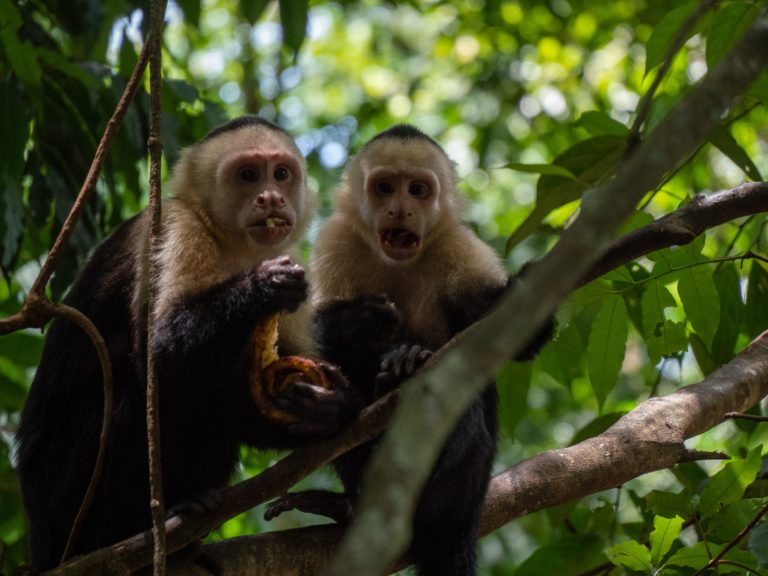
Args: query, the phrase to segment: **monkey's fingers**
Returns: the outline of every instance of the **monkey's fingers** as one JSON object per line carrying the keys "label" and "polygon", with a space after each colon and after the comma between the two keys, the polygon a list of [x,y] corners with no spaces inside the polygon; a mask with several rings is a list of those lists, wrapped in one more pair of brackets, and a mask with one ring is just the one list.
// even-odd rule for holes
{"label": "monkey's fingers", "polygon": [[338,366],[322,361],[317,361],[315,362],[323,372],[330,383],[332,389],[346,389],[350,387],[349,381],[342,373]]}
{"label": "monkey's fingers", "polygon": [[269,521],[283,513],[292,510],[298,510],[302,512],[316,514],[330,518],[341,524],[348,522],[352,513],[352,501],[346,494],[322,490],[308,490],[287,494],[269,504],[264,514],[264,518]]}

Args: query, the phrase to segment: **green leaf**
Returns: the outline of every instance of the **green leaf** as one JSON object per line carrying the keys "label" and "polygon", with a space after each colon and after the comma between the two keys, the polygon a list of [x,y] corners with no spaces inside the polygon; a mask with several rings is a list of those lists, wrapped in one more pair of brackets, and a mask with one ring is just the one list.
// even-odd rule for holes
{"label": "green leaf", "polygon": [[697,333],[691,333],[689,336],[689,341],[696,360],[703,374],[708,375],[715,371],[719,366],[712,358],[707,346]]}
{"label": "green leaf", "polygon": [[754,181],[762,181],[762,177],[759,170],[747,153],[737,142],[726,128],[720,125],[715,130],[708,140],[714,145],[724,154],[750,178]]}
{"label": "green leaf", "polygon": [[647,494],[645,498],[647,506],[656,516],[661,516],[672,519],[677,516],[684,518],[689,517],[692,511],[691,506],[691,492],[684,488],[681,492],[677,493],[666,492],[655,490]]}
{"label": "green leaf", "polygon": [[713,555],[717,553],[721,547],[703,542],[699,542],[692,546],[683,548],[677,551],[670,557],[666,563],[667,565],[682,566],[697,569],[706,565],[710,558],[710,549]]}
{"label": "green leaf", "polygon": [[594,135],[609,135],[618,136],[624,138],[628,136],[630,132],[629,128],[620,122],[614,119],[604,112],[598,111],[591,111],[583,113],[580,118],[575,122],[575,126],[584,128]]}
{"label": "green leaf", "polygon": [[297,54],[304,40],[306,33],[308,14],[308,0],[279,0],[281,21],[283,32],[283,43],[295,54]]}
{"label": "green leaf", "polygon": [[580,535],[546,544],[535,550],[514,572],[515,576],[540,576],[546,574],[577,574],[589,568],[600,555],[603,544],[601,539],[595,535]]}
{"label": "green leaf", "polygon": [[[696,8],[696,4],[691,2],[686,2],[674,9],[668,11],[662,20],[655,25],[646,46],[646,69],[645,74],[660,64],[661,64],[679,31],[691,16]],[[688,32],[684,40],[686,40],[695,34],[697,27],[693,27]]]}
{"label": "green leaf", "polygon": [[745,304],[742,298],[741,285],[741,277],[733,262],[725,262],[720,265],[714,276],[715,283],[717,288],[720,302],[720,319],[717,330],[710,349],[712,359],[716,365],[721,365],[730,361],[733,357],[745,310]]}
{"label": "green leaf", "polygon": [[646,337],[646,344],[647,350],[651,364],[655,364],[659,362],[662,357],[673,357],[687,350],[688,346],[688,339],[686,335],[685,326],[681,323],[676,322],[669,320],[665,320],[664,325],[659,328],[659,335],[655,335]]}
{"label": "green leaf", "polygon": [[657,279],[649,282],[643,293],[641,301],[643,332],[645,336],[662,336],[663,328],[666,320],[664,312],[666,308],[676,306],[675,299],[663,283]]}
{"label": "green leaf", "polygon": [[507,362],[497,373],[496,381],[499,394],[499,419],[501,427],[512,437],[518,424],[527,411],[527,397],[530,386],[533,364],[529,362]]}
{"label": "green leaf", "polygon": [[606,550],[606,553],[609,559],[614,565],[621,566],[636,571],[648,571],[651,567],[651,554],[648,548],[633,540],[617,544]]}
{"label": "green leaf", "polygon": [[744,33],[752,21],[756,18],[760,11],[759,6],[753,2],[732,2],[724,5],[717,11],[706,39],[706,61],[709,69],[713,68]]}
{"label": "green leaf", "polygon": [[178,6],[182,9],[186,23],[187,23],[194,27],[198,27],[201,11],[201,0],[178,0]]}
{"label": "green leaf", "polygon": [[27,367],[36,367],[40,360],[42,349],[43,338],[38,334],[26,332],[17,332],[0,337],[0,357],[5,357],[12,360],[16,365]]}
{"label": "green leaf", "polygon": [[728,542],[735,538],[752,520],[763,505],[763,500],[759,499],[745,499],[739,500],[725,507],[714,517],[705,523],[705,533],[708,540],[713,540],[719,542]]}
{"label": "green leaf", "polygon": [[556,157],[550,165],[558,166],[570,173],[571,177],[552,174],[542,174],[538,181],[536,206],[526,219],[509,238],[506,245],[506,253],[510,252],[515,246],[534,232],[537,228],[552,211],[568,203],[579,199],[584,192],[593,184],[611,173],[624,148],[625,142],[623,138],[611,135],[602,135],[579,142]]}
{"label": "green leaf", "polygon": [[672,518],[666,518],[662,516],[656,516],[654,519],[654,528],[650,535],[651,553],[651,562],[653,566],[658,567],[662,565],[664,558],[669,552],[673,544],[678,537],[681,531],[683,523],[683,518],[676,516]]}
{"label": "green leaf", "polygon": [[577,180],[577,178],[566,168],[553,164],[536,164],[510,163],[501,168],[508,168],[516,171],[528,173],[545,174],[564,177],[570,180]]}
{"label": "green leaf", "polygon": [[719,295],[712,274],[701,267],[694,267],[681,271],[677,289],[689,322],[704,342],[710,346],[718,327],[720,319],[720,306]]}
{"label": "green leaf", "polygon": [[241,6],[241,11],[243,15],[250,24],[253,24],[257,22],[263,13],[265,8],[269,4],[269,0],[241,0],[240,4]]}
{"label": "green leaf", "polygon": [[754,481],[757,474],[760,470],[761,462],[761,446],[758,446],[749,452],[746,459],[740,459],[729,462],[713,477],[702,492],[699,507],[700,514],[704,518],[713,516],[721,510],[723,506],[733,503],[742,497],[746,488]]}
{"label": "green leaf", "polygon": [[581,359],[583,347],[581,336],[575,324],[570,324],[558,332],[554,339],[545,345],[537,357],[538,366],[559,383],[568,388],[571,382],[582,375],[583,364]]}
{"label": "green leaf", "polygon": [[748,280],[748,285],[744,320],[745,324],[744,328],[747,336],[751,339],[756,337],[766,329],[766,319],[768,319],[768,273],[761,263],[753,260]]}
{"label": "green leaf", "polygon": [[593,390],[601,408],[610,390],[614,387],[622,364],[624,356],[628,331],[626,306],[622,297],[617,294],[604,300],[600,310],[594,320],[590,334],[587,355],[588,371]]}
{"label": "green leaf", "polygon": [[762,523],[757,526],[750,532],[748,540],[748,549],[758,560],[760,566],[763,567],[768,565],[768,523]]}

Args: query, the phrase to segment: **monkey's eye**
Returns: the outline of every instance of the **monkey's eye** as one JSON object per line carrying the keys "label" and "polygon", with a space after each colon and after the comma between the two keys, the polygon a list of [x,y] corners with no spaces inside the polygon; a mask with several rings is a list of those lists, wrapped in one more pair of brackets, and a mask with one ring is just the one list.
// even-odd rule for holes
{"label": "monkey's eye", "polygon": [[237,177],[240,181],[245,182],[254,182],[258,181],[260,176],[259,171],[255,168],[250,166],[246,166],[239,169],[237,173]]}
{"label": "monkey's eye", "polygon": [[288,180],[291,174],[290,170],[286,167],[281,165],[276,168],[273,175],[276,181],[283,181]]}
{"label": "monkey's eye", "polygon": [[429,193],[429,189],[428,185],[422,182],[414,182],[409,184],[408,191],[411,196],[416,197],[426,197]]}
{"label": "monkey's eye", "polygon": [[378,181],[375,186],[375,191],[378,195],[382,196],[386,196],[391,195],[394,191],[394,186],[390,182],[384,181]]}

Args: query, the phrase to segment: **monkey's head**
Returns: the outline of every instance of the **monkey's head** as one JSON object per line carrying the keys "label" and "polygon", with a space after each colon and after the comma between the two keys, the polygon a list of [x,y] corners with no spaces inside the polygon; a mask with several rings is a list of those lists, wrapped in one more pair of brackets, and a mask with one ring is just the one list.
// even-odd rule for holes
{"label": "monkey's head", "polygon": [[279,248],[287,247],[298,239],[311,218],[310,200],[306,186],[306,169],[304,159],[291,138],[279,127],[256,116],[245,116],[231,121],[213,130],[194,146],[185,150],[175,170],[171,188],[176,196],[201,207],[203,213],[211,215],[216,226],[258,248],[268,247]]}
{"label": "monkey's head", "polygon": [[345,174],[345,181],[339,193],[339,208],[355,222],[357,230],[385,260],[394,263],[408,263],[416,260],[437,236],[445,224],[456,220],[459,208],[459,201],[455,186],[456,178],[452,163],[437,143],[416,128],[408,125],[398,125],[379,134],[367,143],[351,162]]}

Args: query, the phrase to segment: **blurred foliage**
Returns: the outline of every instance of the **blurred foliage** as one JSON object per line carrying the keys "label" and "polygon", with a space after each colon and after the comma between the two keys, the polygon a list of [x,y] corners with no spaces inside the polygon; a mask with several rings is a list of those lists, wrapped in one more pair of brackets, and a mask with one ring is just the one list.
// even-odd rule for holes
{"label": "blurred foliage", "polygon": [[[438,140],[455,162],[469,202],[466,217],[478,233],[505,256],[511,272],[546,251],[577,210],[586,188],[609,178],[629,138],[643,138],[719,59],[768,3],[764,0],[724,0],[716,3],[691,27],[652,98],[649,115],[638,122],[638,107],[669,55],[677,34],[699,5],[693,1],[627,0],[599,3],[582,0],[354,1],[178,0],[169,4],[164,45],[163,137],[167,164],[172,165],[180,150],[227,117],[255,112],[280,123],[294,134],[308,160],[312,187],[319,191],[322,217],[328,214],[330,194],[349,155],[376,132],[398,122],[413,122]],[[550,448],[564,446],[600,432],[639,402],[697,380],[724,363],[768,326],[768,265],[738,258],[749,250],[767,255],[766,219],[758,216],[716,228],[688,247],[659,251],[580,288],[559,310],[557,334],[532,365],[509,364],[500,371],[502,432],[497,469]],[[146,27],[147,0],[0,0],[0,271],[0,314],[16,312],[81,186],[101,134],[134,65]],[[760,448],[768,435],[764,424],[725,424],[695,440],[695,448],[726,451],[736,459],[724,465],[690,463],[640,478],[619,489],[520,519],[482,540],[481,574],[578,574],[605,563],[612,573],[692,574],[737,534],[766,502],[766,468]],[[623,230],[640,226],[688,201],[694,194],[729,188],[767,173],[768,77],[763,77],[723,120],[721,129],[648,197]],[[146,205],[147,93],[141,90],[120,130],[96,190],[50,284],[51,297],[60,298],[90,250],[120,222]],[[24,561],[25,529],[19,491],[13,468],[13,431],[41,350],[41,334],[27,331],[0,338],[0,539],[6,545],[5,570],[12,570]],[[762,522],[728,556],[720,575],[768,565],[768,524]],[[313,518],[291,513],[267,525],[258,509],[226,523],[212,538],[312,523]],[[243,476],[256,474],[278,456],[243,449]],[[308,486],[335,486],[332,476],[323,472],[303,482]]]}

